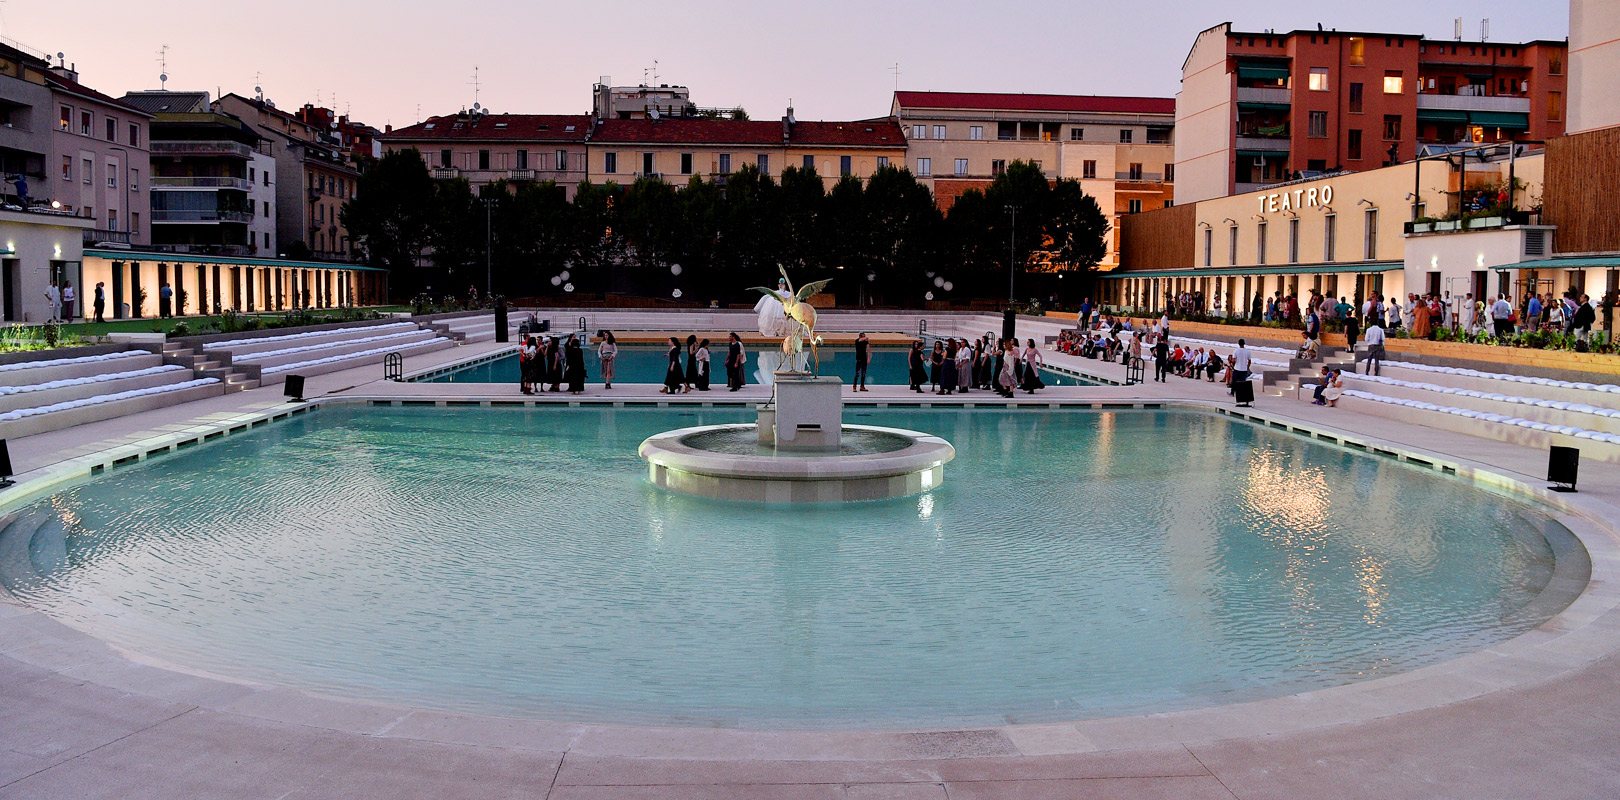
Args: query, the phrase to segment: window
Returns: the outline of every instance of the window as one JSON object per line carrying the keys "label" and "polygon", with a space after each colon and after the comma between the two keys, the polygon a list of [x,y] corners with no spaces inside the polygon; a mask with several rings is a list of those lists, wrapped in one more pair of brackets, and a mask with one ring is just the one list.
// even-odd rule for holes
{"label": "window", "polygon": [[1351,37],[1349,40],[1349,63],[1353,66],[1363,66],[1365,62],[1365,40],[1360,37]]}
{"label": "window", "polygon": [[927,158],[919,158],[917,161],[917,174],[920,176],[931,176],[931,159]]}
{"label": "window", "polygon": [[1268,226],[1265,221],[1260,221],[1257,227],[1257,253],[1256,264],[1261,265],[1266,265],[1266,248],[1267,230]]}
{"label": "window", "polygon": [[947,138],[946,133],[946,126],[942,125],[933,125],[933,139],[943,139]]}
{"label": "window", "polygon": [[769,154],[759,154],[757,157],[757,166],[760,172],[765,175],[770,175]]}
{"label": "window", "polygon": [[1163,169],[1163,181],[1167,183],[1174,182],[1174,163],[1165,163]]}
{"label": "window", "polygon": [[648,152],[642,154],[642,162],[641,173],[647,175],[655,173],[654,157],[653,153]]}
{"label": "window", "polygon": [[1070,139],[1074,141],[1084,141],[1084,128],[1080,127],[1073,127],[1070,132]]}
{"label": "window", "polygon": [[490,167],[490,151],[486,149],[482,149],[478,151],[478,170],[488,170]]}
{"label": "window", "polygon": [[107,141],[116,141],[116,135],[117,121],[112,118],[106,118],[105,123],[105,132]]}
{"label": "window", "polygon": [[516,152],[516,169],[524,170],[529,169],[528,151],[525,149],[518,149]]}
{"label": "window", "polygon": [[555,169],[560,172],[568,170],[568,151],[560,149],[555,151]]}
{"label": "window", "polygon": [[449,149],[443,149],[440,153],[440,166],[443,168],[451,168],[453,164],[452,157],[452,151]]}
{"label": "window", "polygon": [[840,157],[840,174],[843,176],[848,176],[852,174],[852,157],[846,155]]}
{"label": "window", "polygon": [[[266,218],[270,218],[270,205],[267,200],[262,202],[262,216]],[[268,248],[268,243],[266,245]]]}
{"label": "window", "polygon": [[108,164],[106,171],[108,188],[117,188],[117,179],[116,181],[117,170],[115,164]]}
{"label": "window", "polygon": [[1549,57],[1548,68],[1549,75],[1562,75],[1562,59],[1561,54],[1554,53]]}
{"label": "window", "polygon": [[1386,70],[1383,82],[1383,92],[1386,94],[1402,94],[1404,90],[1404,82],[1402,72],[1397,70]]}
{"label": "window", "polygon": [[82,172],[81,177],[84,184],[88,185],[92,183],[93,169],[93,162],[89,159],[82,160]]}
{"label": "window", "polygon": [[1141,199],[1134,199],[1129,200],[1128,213],[1135,214],[1141,212],[1143,207]]}
{"label": "window", "polygon": [[969,137],[972,140],[983,140],[983,126],[970,126]]}
{"label": "window", "polygon": [[1351,83],[1349,86],[1349,92],[1348,109],[1349,113],[1363,113],[1363,100],[1364,84],[1360,83]]}
{"label": "window", "polygon": [[62,159],[62,172],[61,170],[62,179],[66,181],[71,181],[72,177],[71,175],[72,157],[70,156],[63,156]]}
{"label": "window", "polygon": [[1296,265],[1299,261],[1299,243],[1300,221],[1297,217],[1289,220],[1288,263]]}
{"label": "window", "polygon": [[267,187],[271,185],[270,172],[267,170],[262,173],[262,185]]}
{"label": "window", "polygon": [[129,126],[129,137],[128,144],[133,147],[137,147],[140,146],[139,139],[140,130],[138,125],[132,122]]}
{"label": "window", "polygon": [[682,153],[680,159],[681,175],[690,175],[693,171],[693,153]]}
{"label": "window", "polygon": [[802,168],[806,170],[814,170],[814,155],[804,155],[802,158]]}
{"label": "window", "polygon": [[1562,117],[1562,93],[1557,91],[1550,91],[1548,94],[1548,108],[1547,117],[1549,121],[1561,121]]}
{"label": "window", "polygon": [[722,174],[729,174],[731,171],[731,154],[727,153],[723,153],[719,155],[719,162],[718,171]]}
{"label": "window", "polygon": [[604,173],[609,174],[617,174],[617,153],[613,152],[608,152],[604,154]]}
{"label": "window", "polygon": [[1238,253],[1239,231],[1239,227],[1235,224],[1229,227],[1228,256],[1228,265],[1235,266],[1237,261]]}
{"label": "window", "polygon": [[1377,243],[1378,209],[1368,209],[1364,214],[1365,226],[1364,256],[1365,260],[1375,260],[1377,256]]}
{"label": "window", "polygon": [[1006,171],[1006,161],[1003,159],[993,159],[991,163],[992,165],[991,174],[996,177]]}
{"label": "window", "polygon": [[108,230],[118,231],[118,212],[114,209],[109,209],[108,216]]}
{"label": "window", "polygon": [[80,134],[87,136],[92,135],[92,114],[88,111],[81,111],[80,116]]}
{"label": "window", "polygon": [[1384,135],[1383,137],[1385,141],[1399,141],[1401,138],[1401,115],[1384,115]]}
{"label": "window", "polygon": [[1203,266],[1208,267],[1212,266],[1213,231],[1211,227],[1204,230],[1204,253]]}
{"label": "window", "polygon": [[1333,262],[1336,258],[1336,214],[1329,214],[1324,216],[1323,262]]}
{"label": "window", "polygon": [[1171,129],[1166,127],[1151,127],[1147,129],[1147,138],[1146,140],[1148,144],[1171,144]]}
{"label": "window", "polygon": [[71,120],[72,112],[69,106],[64,105],[60,107],[60,119],[59,126],[62,131],[69,131],[71,128]]}
{"label": "window", "polygon": [[1327,138],[1327,111],[1309,111],[1309,117],[1308,136],[1311,138]]}
{"label": "window", "polygon": [[1359,129],[1350,129],[1347,133],[1347,160],[1362,160],[1362,131]]}
{"label": "window", "polygon": [[1130,163],[1128,167],[1128,178],[1132,181],[1139,181],[1143,180],[1143,165],[1140,163]]}
{"label": "window", "polygon": [[917,124],[912,126],[912,138],[917,139],[927,139],[927,125]]}
{"label": "window", "polygon": [[1128,144],[1133,142],[1133,129],[1126,128],[1119,131],[1119,143]]}
{"label": "window", "polygon": [[955,161],[955,176],[966,176],[968,173],[968,159],[962,158],[957,158]]}
{"label": "window", "polygon": [[1329,79],[1329,72],[1328,68],[1322,67],[1314,67],[1310,69],[1308,80],[1308,87],[1310,91],[1316,91],[1325,92],[1330,90]]}
{"label": "window", "polygon": [[1084,160],[1082,166],[1082,179],[1095,179],[1097,176],[1097,162],[1094,160]]}
{"label": "window", "polygon": [[890,167],[890,160],[888,156],[879,156],[877,159],[877,169],[885,169]]}

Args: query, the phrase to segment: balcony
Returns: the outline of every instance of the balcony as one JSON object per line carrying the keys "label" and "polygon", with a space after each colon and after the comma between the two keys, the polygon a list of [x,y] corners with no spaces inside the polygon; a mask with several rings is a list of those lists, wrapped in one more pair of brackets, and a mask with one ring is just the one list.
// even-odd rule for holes
{"label": "balcony", "polygon": [[430,170],[432,178],[436,180],[450,180],[460,177],[460,169],[453,167],[435,167]]}
{"label": "balcony", "polygon": [[228,177],[166,176],[151,176],[151,185],[154,190],[181,189],[232,189],[246,191],[251,190],[251,183],[244,178]]}
{"label": "balcony", "polygon": [[509,181],[520,182],[531,182],[536,180],[536,171],[532,169],[513,169],[508,171],[507,178]]}
{"label": "balcony", "polygon": [[1258,151],[1284,153],[1290,151],[1290,141],[1286,135],[1275,136],[1240,135],[1236,139],[1236,149],[1246,151]]}
{"label": "balcony", "polygon": [[1416,107],[1419,112],[1427,110],[1438,110],[1472,112],[1493,112],[1527,114],[1530,110],[1530,102],[1528,97],[1422,94],[1416,96]]}
{"label": "balcony", "polygon": [[1287,105],[1291,103],[1290,90],[1284,87],[1237,87],[1237,94],[1236,99],[1238,103],[1259,103],[1275,105]]}
{"label": "balcony", "polygon": [[213,223],[230,222],[247,223],[253,220],[253,212],[209,209],[152,209],[150,219],[154,223]]}
{"label": "balcony", "polygon": [[1130,172],[1126,171],[1116,172],[1115,178],[1116,182],[1125,183],[1163,183],[1163,174],[1159,172],[1142,172],[1133,176]]}
{"label": "balcony", "polygon": [[82,244],[86,247],[100,245],[120,245],[127,246],[132,244],[132,234],[128,231],[119,231],[95,229],[82,231]]}
{"label": "balcony", "polygon": [[153,252],[181,254],[225,256],[252,256],[257,254],[257,247],[250,245],[188,244],[161,244],[145,248]]}
{"label": "balcony", "polygon": [[232,156],[251,159],[255,151],[248,145],[232,141],[198,140],[200,141],[152,141],[149,150],[152,155],[189,156]]}

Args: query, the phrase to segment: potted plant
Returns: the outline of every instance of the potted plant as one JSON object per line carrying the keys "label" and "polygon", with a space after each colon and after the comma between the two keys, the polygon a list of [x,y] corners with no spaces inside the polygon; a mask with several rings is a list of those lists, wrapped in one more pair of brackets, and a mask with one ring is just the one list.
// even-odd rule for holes
{"label": "potted plant", "polygon": [[144,304],[147,298],[148,294],[145,288],[141,286],[137,286],[133,294],[133,300],[134,300],[132,313],[134,318],[141,318],[143,315]]}

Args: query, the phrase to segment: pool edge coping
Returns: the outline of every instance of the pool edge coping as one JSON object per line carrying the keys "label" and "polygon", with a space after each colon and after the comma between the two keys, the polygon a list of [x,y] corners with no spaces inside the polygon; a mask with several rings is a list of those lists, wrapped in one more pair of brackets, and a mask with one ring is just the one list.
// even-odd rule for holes
{"label": "pool edge coping", "polygon": [[[549,744],[565,734],[569,751],[590,755],[701,758],[724,760],[902,760],[919,758],[915,737],[974,731],[981,743],[952,749],[953,756],[1080,754],[1303,732],[1432,709],[1550,680],[1620,651],[1620,531],[1603,519],[1620,519],[1609,503],[1589,495],[1564,495],[1483,465],[1363,434],[1204,400],[1168,399],[1156,401],[1023,402],[1019,407],[1109,410],[1182,408],[1227,416],[1420,465],[1504,492],[1545,512],[1574,536],[1586,553],[1591,572],[1585,587],[1557,614],[1531,630],[1487,648],[1391,676],[1279,696],[1182,710],[1069,721],[924,728],[749,728],[573,722],[461,712],[346,698],[290,687],[198,673],[125,652],[25,604],[0,587],[0,632],[24,619],[61,633],[32,660],[15,655],[28,646],[0,645],[0,655],[80,681],[100,682],[71,672],[93,664],[162,669],[167,696],[126,689],[160,699],[211,695],[222,683],[242,690],[230,703],[200,705],[217,711],[344,732],[454,744],[510,746],[510,735],[491,732],[483,741],[393,733],[412,719],[484,722],[483,728],[524,727]],[[230,415],[25,472],[0,503],[0,526],[8,522],[12,511],[70,482],[127,464],[320,409],[324,405],[372,405],[370,397],[333,396]],[[623,405],[623,401],[556,400],[540,404]],[[932,401],[878,405],[945,407],[966,404]],[[420,404],[442,406],[449,397]]]}

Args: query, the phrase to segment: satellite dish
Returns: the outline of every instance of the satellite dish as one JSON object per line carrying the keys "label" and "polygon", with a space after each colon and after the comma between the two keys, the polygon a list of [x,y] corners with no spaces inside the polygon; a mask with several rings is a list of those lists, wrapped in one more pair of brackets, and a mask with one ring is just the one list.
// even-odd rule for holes
{"label": "satellite dish", "polygon": [[59,51],[56,55],[56,57],[60,60],[64,59],[65,58],[65,54],[64,53]]}
{"label": "satellite dish", "polygon": [[262,87],[258,86],[255,86],[254,89],[255,93],[261,93],[263,92]]}
{"label": "satellite dish", "polygon": [[160,74],[160,81],[162,81],[166,82],[166,81],[168,77],[166,73],[162,73],[164,74]]}
{"label": "satellite dish", "polygon": [[472,110],[477,111],[481,109],[481,104],[476,102],[475,103]]}

